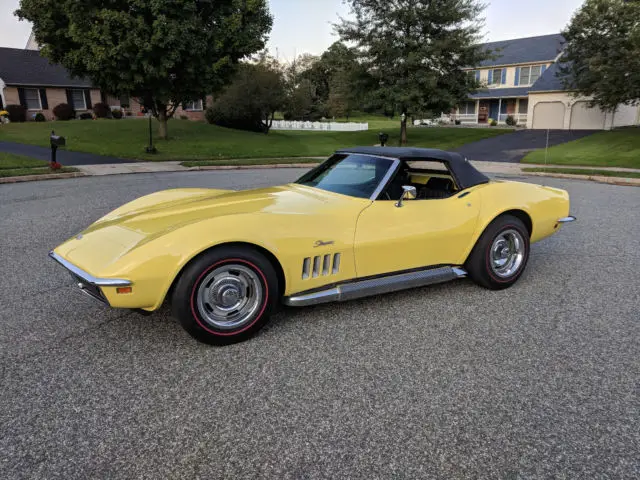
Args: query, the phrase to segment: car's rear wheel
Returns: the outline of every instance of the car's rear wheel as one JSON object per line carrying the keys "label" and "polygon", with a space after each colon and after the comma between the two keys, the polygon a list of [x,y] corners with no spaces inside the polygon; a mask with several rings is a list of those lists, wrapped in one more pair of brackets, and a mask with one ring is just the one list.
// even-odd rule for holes
{"label": "car's rear wheel", "polygon": [[250,248],[230,247],[222,247],[207,252],[191,262],[180,276],[172,295],[172,312],[187,332],[198,340],[210,344],[223,345],[240,342],[251,337],[267,323],[278,298],[278,284],[276,272],[270,262],[259,252]]}
{"label": "car's rear wheel", "polygon": [[530,246],[529,233],[521,220],[511,215],[502,215],[494,220],[485,230],[479,239],[466,262],[465,267],[470,276],[475,282],[484,287],[495,290],[505,289],[513,285],[522,274],[528,261]]}

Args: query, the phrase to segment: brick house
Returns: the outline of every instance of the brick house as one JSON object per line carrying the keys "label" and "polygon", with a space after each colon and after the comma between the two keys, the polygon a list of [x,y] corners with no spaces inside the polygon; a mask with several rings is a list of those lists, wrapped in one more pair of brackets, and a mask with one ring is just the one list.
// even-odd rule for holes
{"label": "brick house", "polygon": [[[27,107],[27,119],[30,120],[39,112],[43,113],[48,120],[54,119],[52,108],[61,103],[67,103],[73,106],[78,114],[90,111],[95,103],[103,102],[114,108],[120,108],[132,116],[141,116],[141,106],[135,99],[127,95],[117,96],[109,94],[92,85],[90,81],[72,77],[64,67],[50,63],[48,59],[41,56],[37,47],[31,37],[25,49],[20,49],[0,47],[0,109],[9,104],[19,104]],[[211,101],[210,96],[205,100],[196,100],[179,106],[175,112],[176,119],[185,116],[190,120],[203,121],[206,103]]]}
{"label": "brick house", "polygon": [[28,108],[27,116],[29,120],[38,112],[43,113],[47,119],[53,119],[52,108],[61,103],[69,103],[80,113],[91,110],[93,104],[101,101],[100,90],[94,87],[87,80],[72,78],[62,66],[52,64],[35,50],[4,48],[0,47],[0,106],[5,106],[11,104],[19,104]]}

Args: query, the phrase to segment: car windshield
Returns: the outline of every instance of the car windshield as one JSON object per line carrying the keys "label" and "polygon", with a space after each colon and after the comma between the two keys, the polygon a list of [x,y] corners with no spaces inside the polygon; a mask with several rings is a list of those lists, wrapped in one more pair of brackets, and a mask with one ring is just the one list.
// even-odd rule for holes
{"label": "car windshield", "polygon": [[365,155],[353,154],[349,155],[335,155],[317,168],[309,172],[298,180],[297,184],[305,185],[340,194],[361,198],[370,198],[376,190],[393,164],[393,160]]}

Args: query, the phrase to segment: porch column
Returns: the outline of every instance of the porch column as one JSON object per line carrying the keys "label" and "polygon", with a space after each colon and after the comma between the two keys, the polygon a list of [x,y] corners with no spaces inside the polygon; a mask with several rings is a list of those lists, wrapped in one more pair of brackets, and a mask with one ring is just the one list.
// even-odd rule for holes
{"label": "porch column", "polygon": [[[476,124],[479,124],[479,111],[480,99],[476,100],[476,109],[475,107],[476,115]],[[639,110],[639,115],[640,113],[640,108]]]}
{"label": "porch column", "polygon": [[499,123],[500,123],[501,107],[501,100],[502,100],[500,97],[499,101],[498,118],[495,120]]}
{"label": "porch column", "polygon": [[520,121],[520,115],[519,104],[520,98],[516,98],[515,103],[514,117],[519,124]]}

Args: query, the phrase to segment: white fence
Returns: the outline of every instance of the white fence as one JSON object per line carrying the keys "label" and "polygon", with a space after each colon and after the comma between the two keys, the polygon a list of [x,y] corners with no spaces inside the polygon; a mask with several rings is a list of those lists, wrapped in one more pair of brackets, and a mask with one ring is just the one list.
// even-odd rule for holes
{"label": "white fence", "polygon": [[272,130],[293,130],[316,131],[364,131],[369,129],[368,123],[349,123],[327,122],[292,121],[281,120],[277,121],[273,121]]}

